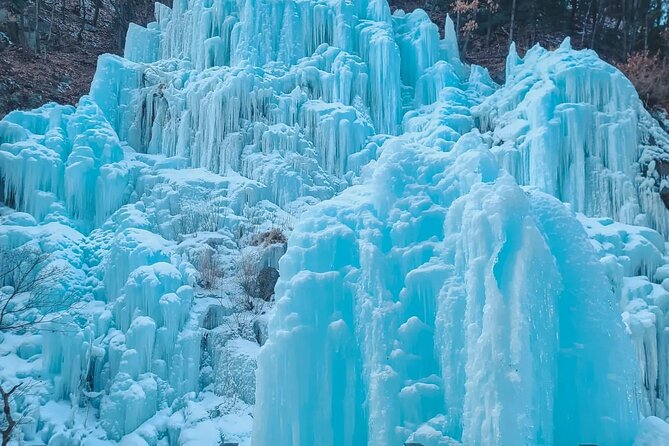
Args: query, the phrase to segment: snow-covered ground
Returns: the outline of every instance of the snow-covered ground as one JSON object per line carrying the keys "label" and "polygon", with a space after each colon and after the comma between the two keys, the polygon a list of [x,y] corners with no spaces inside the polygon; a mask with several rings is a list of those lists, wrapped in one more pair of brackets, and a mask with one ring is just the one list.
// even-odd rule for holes
{"label": "snow-covered ground", "polygon": [[[505,86],[496,85],[483,68],[461,63],[452,22],[447,19],[444,40],[423,11],[391,13],[385,0],[264,1],[186,0],[156,6],[156,23],[130,29],[124,57],[102,55],[90,93],[75,107],[48,104],[37,110],[12,112],[0,124],[0,253],[32,251],[49,254],[43,270],[58,269],[47,293],[58,303],[42,321],[39,307],[8,316],[0,336],[0,385],[5,389],[21,384],[11,400],[16,445],[217,445],[226,443],[259,446],[466,445],[669,445],[669,338],[669,213],[659,193],[668,187],[669,137],[643,107],[629,80],[590,51],[573,51],[567,41],[553,52],[536,46],[521,59],[511,47]],[[12,296],[12,279],[3,276],[0,303]],[[26,292],[7,308],[30,300]],[[17,328],[15,321],[37,321]]]}

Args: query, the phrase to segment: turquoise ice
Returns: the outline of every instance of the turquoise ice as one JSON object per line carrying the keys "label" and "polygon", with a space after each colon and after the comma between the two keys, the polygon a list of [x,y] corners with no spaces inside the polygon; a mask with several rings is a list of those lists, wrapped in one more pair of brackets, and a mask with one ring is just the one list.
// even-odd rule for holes
{"label": "turquoise ice", "polygon": [[[229,440],[256,446],[373,446],[401,444],[491,446],[592,444],[649,446],[667,434],[668,407],[669,213],[657,192],[668,185],[669,137],[643,107],[630,81],[591,51],[572,51],[568,40],[553,52],[535,46],[521,58],[512,44],[506,67],[506,84],[497,86],[484,68],[461,62],[453,22],[448,17],[442,34],[423,11],[391,13],[385,0],[358,1],[176,0],[172,9],[157,3],[155,23],[130,27],[124,57],[101,55],[90,93],[74,107],[48,104],[36,110],[12,112],[0,122],[1,248],[38,247],[68,269],[57,289],[78,302],[56,329],[0,336],[0,380],[35,380],[41,392],[16,404],[27,415],[21,439],[39,444],[207,445]],[[278,221],[291,232],[287,246],[254,247],[263,265],[279,266],[280,275],[264,347],[221,329],[229,310],[200,287],[203,263],[215,256],[230,276],[254,225],[267,230]]]}

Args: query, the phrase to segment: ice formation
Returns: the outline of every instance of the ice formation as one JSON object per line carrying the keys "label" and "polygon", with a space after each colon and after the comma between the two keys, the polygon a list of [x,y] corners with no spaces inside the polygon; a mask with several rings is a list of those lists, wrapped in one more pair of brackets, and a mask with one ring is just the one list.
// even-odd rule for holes
{"label": "ice formation", "polygon": [[[0,335],[0,382],[30,381],[40,390],[13,403],[26,419],[16,440],[38,444],[217,445],[226,441],[256,446],[469,445],[651,445],[668,443],[669,363],[667,329],[669,322],[669,213],[659,193],[668,189],[669,137],[643,107],[629,80],[590,51],[573,51],[567,41],[553,52],[536,46],[520,58],[512,45],[504,86],[495,85],[485,69],[461,62],[452,21],[447,17],[443,37],[424,11],[391,13],[385,0],[282,1],[175,0],[172,9],[157,3],[155,23],[130,27],[124,57],[102,55],[90,92],[76,107],[48,104],[36,110],[11,112],[0,125],[0,248],[35,246],[67,269],[55,290],[77,303],[52,326]],[[246,261],[259,268],[280,266],[275,309],[245,326],[233,304],[241,289],[233,280]],[[270,235],[277,229],[290,234],[288,245]]]}
{"label": "ice formation", "polygon": [[600,60],[593,51],[582,51],[575,58],[567,39],[559,50],[550,52],[538,47],[532,48],[523,59],[519,59],[513,46],[507,60],[506,71],[507,85],[495,93],[476,109],[475,114],[481,120],[481,130],[492,130],[494,151],[501,165],[523,185],[532,185],[570,204],[573,210],[594,216],[607,216],[623,223],[649,226],[667,236],[669,232],[669,217],[666,207],[657,192],[666,187],[666,175],[661,172],[661,163],[666,161],[667,135],[641,104],[632,84],[616,69]]}
{"label": "ice formation", "polygon": [[[477,129],[465,133],[447,152],[431,142],[432,134],[410,134],[385,145],[383,153],[363,181],[304,216],[293,233],[286,255],[282,258],[279,297],[267,344],[260,355],[254,441],[258,444],[305,445],[399,444],[420,435],[427,425],[436,430],[427,444],[631,444],[639,417],[634,396],[634,353],[623,329],[612,289],[582,226],[559,201],[540,192],[521,189],[498,163]],[[463,116],[449,118],[451,106],[446,98],[437,105],[441,124],[456,136]],[[412,129],[423,117],[419,115],[404,122]],[[450,100],[462,100],[461,94],[453,93]]]}

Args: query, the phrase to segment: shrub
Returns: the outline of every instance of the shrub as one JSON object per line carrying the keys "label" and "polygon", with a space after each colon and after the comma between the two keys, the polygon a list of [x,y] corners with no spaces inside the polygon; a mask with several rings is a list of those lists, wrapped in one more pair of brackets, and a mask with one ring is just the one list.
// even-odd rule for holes
{"label": "shrub", "polygon": [[243,291],[243,295],[244,299],[241,303],[245,310],[249,311],[254,309],[254,298],[256,297],[258,288],[258,275],[259,271],[258,264],[258,259],[256,255],[248,253],[242,253],[236,263],[237,274],[236,275],[237,281]]}
{"label": "shrub", "polygon": [[222,267],[214,249],[210,248],[202,251],[197,260],[197,268],[200,274],[199,283],[200,286],[205,289],[211,289],[215,286],[218,279],[223,277],[224,275]]}
{"label": "shrub", "polygon": [[669,105],[669,82],[667,82],[667,73],[669,69],[669,63],[666,57],[660,57],[659,53],[653,54],[646,51],[642,51],[631,54],[626,63],[618,66],[625,74],[635,86],[641,99],[648,108],[658,107],[667,108]]}
{"label": "shrub", "polygon": [[199,232],[216,232],[225,226],[225,222],[229,209],[221,204],[221,202],[212,198],[208,198],[201,200],[189,200],[182,198],[179,205],[180,213],[175,230],[178,237],[182,237],[187,234],[193,234]]}
{"label": "shrub", "polygon": [[283,244],[287,243],[287,238],[281,228],[275,227],[268,231],[262,232],[254,235],[251,241],[251,246],[269,246],[275,244]]}

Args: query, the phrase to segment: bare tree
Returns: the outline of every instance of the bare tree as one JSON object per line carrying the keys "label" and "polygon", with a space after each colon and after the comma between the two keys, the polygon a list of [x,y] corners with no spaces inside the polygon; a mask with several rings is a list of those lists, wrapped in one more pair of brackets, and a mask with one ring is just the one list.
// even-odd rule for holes
{"label": "bare tree", "polygon": [[254,301],[258,293],[258,288],[259,260],[258,256],[253,253],[243,252],[240,255],[236,262],[236,267],[237,271],[236,276],[237,281],[243,291],[240,295],[241,299],[238,304],[246,310],[250,311],[254,309],[255,305]]}
{"label": "bare tree", "polygon": [[[0,248],[0,332],[14,331],[30,327],[36,327],[43,323],[56,321],[57,313],[71,306],[68,296],[58,292],[57,287],[58,281],[66,272],[64,267],[53,264],[49,255],[37,249],[25,247],[14,249]],[[20,420],[17,420],[12,412],[11,402],[20,391],[25,391],[26,387],[22,382],[7,389],[0,384],[0,397],[2,398],[3,416],[0,420],[0,432],[2,436],[2,446],[8,445]]]}
{"label": "bare tree", "polygon": [[65,309],[71,306],[68,296],[58,292],[56,286],[59,280],[66,272],[66,268],[52,264],[49,254],[28,247],[13,249],[0,248],[0,255],[0,319],[0,331],[14,331],[54,320],[58,317],[54,313]]}
{"label": "bare tree", "polygon": [[7,446],[13,434],[15,428],[18,423],[13,416],[11,408],[11,399],[14,394],[21,386],[21,384],[17,384],[6,391],[0,385],[0,395],[2,398],[4,421],[1,425],[0,433],[2,434],[2,446]]}
{"label": "bare tree", "polygon": [[13,387],[10,390],[6,391],[0,385],[0,393],[2,397],[3,403],[3,412],[5,419],[5,425],[2,430],[2,446],[8,445],[10,439],[13,433],[14,427],[16,426],[16,422],[13,418],[11,410],[10,400],[13,393],[19,388],[20,384],[18,384]]}

